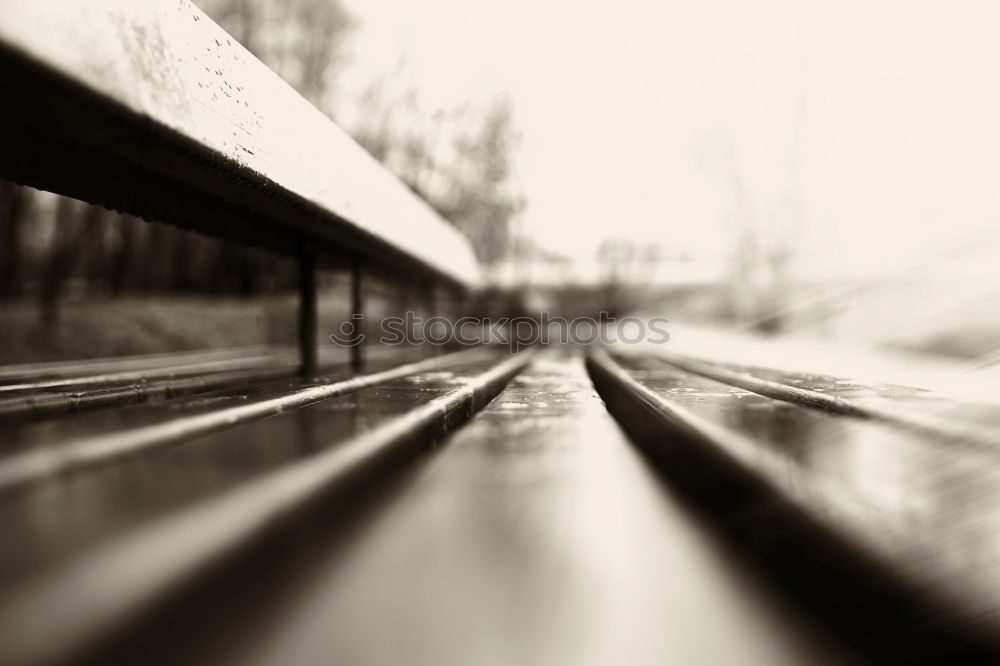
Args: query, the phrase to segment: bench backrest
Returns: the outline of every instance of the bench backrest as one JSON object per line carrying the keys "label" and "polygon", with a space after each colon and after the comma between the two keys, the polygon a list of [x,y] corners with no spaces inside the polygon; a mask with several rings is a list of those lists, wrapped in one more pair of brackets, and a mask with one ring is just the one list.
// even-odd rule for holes
{"label": "bench backrest", "polygon": [[0,106],[0,177],[156,220],[280,251],[301,252],[303,247],[322,257],[367,262],[463,288],[476,287],[480,274],[468,241],[323,115],[187,0],[1,0],[0,5],[0,77],[5,82],[4,101]]}

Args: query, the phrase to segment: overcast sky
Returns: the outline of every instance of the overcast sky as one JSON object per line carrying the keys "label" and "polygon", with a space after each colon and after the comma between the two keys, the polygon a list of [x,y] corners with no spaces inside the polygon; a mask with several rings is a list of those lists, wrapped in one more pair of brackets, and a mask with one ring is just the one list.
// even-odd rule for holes
{"label": "overcast sky", "polygon": [[516,163],[529,203],[524,226],[543,244],[575,256],[588,256],[607,235],[659,241],[668,249],[712,256],[729,251],[736,226],[754,224],[772,236],[793,237],[797,264],[806,271],[849,265],[860,270],[896,271],[999,233],[1000,120],[1000,3],[990,0],[838,0],[834,2],[779,0],[619,0],[615,3],[580,0],[350,0],[347,4],[359,20],[352,75],[360,79],[391,68],[404,54],[423,93],[442,104],[499,91],[510,92],[524,140]]}

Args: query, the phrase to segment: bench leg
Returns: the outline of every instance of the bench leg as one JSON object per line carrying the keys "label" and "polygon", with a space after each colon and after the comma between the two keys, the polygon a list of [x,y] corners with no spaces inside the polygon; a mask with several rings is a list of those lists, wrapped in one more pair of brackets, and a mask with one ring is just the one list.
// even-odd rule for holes
{"label": "bench leg", "polygon": [[350,357],[351,367],[354,372],[360,372],[364,363],[363,352],[363,340],[362,336],[363,318],[362,279],[362,268],[360,258],[356,255],[352,258],[351,273],[351,317],[353,343],[350,347]]}
{"label": "bench leg", "polygon": [[304,378],[310,379],[316,377],[318,373],[317,324],[317,295],[315,257],[303,244],[299,252],[299,310],[298,333],[301,373]]}
{"label": "bench leg", "polygon": [[[436,283],[432,280],[427,280],[424,286],[426,314],[425,321],[439,316],[440,303],[439,302]],[[443,350],[437,345],[427,344],[425,340],[425,348],[430,347],[430,355],[438,355]],[[429,329],[425,329],[425,334],[433,333]]]}

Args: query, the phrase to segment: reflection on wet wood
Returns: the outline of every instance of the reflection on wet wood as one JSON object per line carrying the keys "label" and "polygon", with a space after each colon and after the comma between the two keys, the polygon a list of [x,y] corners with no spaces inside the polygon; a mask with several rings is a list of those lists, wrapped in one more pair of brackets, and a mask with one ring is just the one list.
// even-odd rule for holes
{"label": "reflection on wet wood", "polygon": [[983,396],[983,402],[958,400],[929,390],[899,385],[861,381],[842,377],[797,371],[782,370],[699,359],[661,351],[655,354],[628,354],[624,356],[638,357],[647,362],[663,361],[679,369],[771,398],[844,416],[884,422],[898,428],[918,431],[962,445],[969,445],[1000,453],[1000,440],[995,433],[996,426],[1000,425],[1000,408],[985,403],[989,396]]}
{"label": "reflection on wet wood", "polygon": [[[595,382],[611,409],[671,479],[715,507],[726,523],[767,553],[763,556],[798,570],[796,585],[818,598],[825,594],[829,612],[887,650],[929,659],[943,657],[936,649],[994,650],[1000,614],[1000,585],[994,568],[1000,557],[1000,523],[994,513],[1000,494],[1000,467],[996,451],[963,446],[913,430],[827,413],[688,373],[659,359],[628,354],[614,360],[599,352],[590,363]],[[810,391],[823,388],[814,377]]]}
{"label": "reflection on wet wood", "polygon": [[[300,376],[299,352],[286,348],[261,348],[243,353],[219,351],[158,356],[154,358],[117,359],[64,366],[48,363],[40,371],[44,378],[28,376],[0,386],[0,419],[7,421],[38,419],[74,414],[103,407],[115,407],[188,395],[204,394],[221,389],[236,391],[242,387],[252,390],[262,383]],[[314,383],[329,383],[330,376],[344,376],[349,355],[340,347],[328,347],[319,351],[320,372]],[[369,366],[382,364],[391,359],[395,365],[414,360],[420,355],[406,349],[372,347],[368,352]],[[82,370],[90,370],[85,374],[78,374]]]}
{"label": "reflection on wet wood", "polygon": [[349,506],[351,495],[390,467],[411,458],[444,433],[460,424],[493,397],[526,362],[527,356],[461,355],[450,363],[416,364],[406,376],[386,375],[377,385],[338,399],[327,400],[287,414],[208,437],[170,452],[163,458],[143,456],[112,469],[114,473],[84,475],[78,483],[62,482],[4,502],[0,520],[16,546],[2,553],[5,589],[0,602],[0,640],[4,658],[14,663],[35,663],[74,657],[137,622],[151,606],[178,593],[318,501],[335,497]]}
{"label": "reflection on wet wood", "polygon": [[[266,418],[228,424],[221,430],[180,427],[175,446],[151,446],[68,476],[50,475],[0,499],[0,645],[11,658],[77,657],[80,650],[122,663],[305,663],[335,659],[355,664],[746,663],[940,663],[992,654],[1000,595],[994,582],[1000,532],[992,516],[1000,485],[996,455],[985,448],[951,447],[927,433],[804,406],[692,374],[653,356],[591,357],[587,370],[573,350],[544,351],[465,427],[457,428],[499,392],[524,361],[476,349],[381,375],[373,385]],[[67,444],[173,431],[175,424],[228,421],[224,415],[287,399],[289,384],[275,384],[8,427],[11,454],[46,457]],[[766,378],[845,399],[925,400],[922,392],[786,374]],[[445,445],[428,455],[431,440]]]}
{"label": "reflection on wet wood", "polygon": [[223,637],[214,659],[235,663],[268,664],[337,662],[362,665],[403,663],[428,666],[590,664],[842,664],[846,655],[820,636],[765,589],[737,560],[711,540],[678,499],[666,492],[617,427],[594,392],[579,356],[553,355],[540,357],[433,457],[386,508],[344,550],[309,574],[294,596],[239,637]]}

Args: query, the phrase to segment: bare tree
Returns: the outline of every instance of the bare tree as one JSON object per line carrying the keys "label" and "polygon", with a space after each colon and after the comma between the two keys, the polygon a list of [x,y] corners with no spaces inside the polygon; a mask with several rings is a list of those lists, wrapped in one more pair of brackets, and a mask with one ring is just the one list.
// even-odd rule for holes
{"label": "bare tree", "polygon": [[525,203],[513,169],[513,154],[518,138],[515,128],[512,103],[505,97],[499,97],[481,105],[467,104],[449,109],[422,110],[416,88],[398,81],[398,77],[382,77],[371,85],[360,101],[365,109],[352,133],[361,144],[470,239],[479,260],[487,268],[493,267],[510,254],[514,247],[513,222]]}
{"label": "bare tree", "polygon": [[201,0],[198,4],[214,20],[260,60],[284,79],[307,99],[320,109],[329,112],[334,80],[345,60],[345,43],[354,25],[354,20],[339,0],[285,0],[278,2],[267,0]]}

